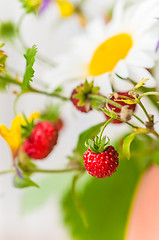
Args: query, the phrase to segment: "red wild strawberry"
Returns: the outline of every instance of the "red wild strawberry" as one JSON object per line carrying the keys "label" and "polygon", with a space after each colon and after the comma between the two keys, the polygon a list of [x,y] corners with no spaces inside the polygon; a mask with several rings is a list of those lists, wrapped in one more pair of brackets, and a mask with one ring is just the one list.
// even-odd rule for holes
{"label": "red wild strawberry", "polygon": [[83,157],[84,161],[85,167],[89,174],[95,177],[100,178],[105,178],[111,176],[116,170],[119,164],[118,157],[118,153],[114,148],[113,146],[109,145],[109,138],[107,143],[105,137],[101,138],[97,136],[95,140],[88,140],[88,145],[86,142],[86,146],[90,148],[85,152]]}
{"label": "red wild strawberry", "polygon": [[118,158],[118,154],[116,150],[115,150],[113,146],[109,146],[106,151],[97,154],[91,151],[91,149],[88,149],[84,154],[84,162],[86,170],[90,173],[89,174],[95,177],[100,178],[105,178],[110,176],[116,171],[116,167],[117,169],[119,163]]}
{"label": "red wild strawberry", "polygon": [[[80,100],[80,99],[73,97],[77,94],[78,94],[77,88],[76,90],[75,88],[72,92],[71,97],[72,98],[70,98],[73,104],[76,108],[78,110],[82,112],[86,113],[92,110],[91,106],[89,104],[88,108],[86,105],[80,106],[78,104]],[[82,84],[78,87],[83,87],[83,84]]]}
{"label": "red wild strawberry", "polygon": [[48,155],[52,150],[56,144],[57,142],[58,133],[56,128],[51,122],[47,121],[44,121],[37,123],[31,133],[30,137],[25,140],[24,143],[24,149],[26,153],[30,158],[35,159],[42,159],[48,156]]}
{"label": "red wild strawberry", "polygon": [[[115,97],[113,96],[109,99],[115,102],[121,104],[119,105],[126,106],[127,104],[129,111],[130,109],[133,113],[134,112],[136,108],[136,104],[130,104],[130,105],[121,101],[117,101],[116,102]],[[113,109],[113,111],[119,115],[121,113],[121,109],[118,108],[110,104],[108,104],[109,108],[112,109]],[[134,99],[133,96],[129,95],[129,92],[117,92],[118,95],[129,97],[129,98]],[[112,123],[117,124],[119,124],[123,122],[117,119],[114,119]],[[118,97],[116,98],[117,100],[121,100],[124,99],[125,101],[125,98]],[[110,119],[110,117],[105,114],[106,118],[106,119]]]}
{"label": "red wild strawberry", "polygon": [[84,84],[82,84],[78,86],[73,90],[70,98],[73,104],[76,108],[78,110],[82,112],[86,113],[92,110],[91,103],[92,103],[90,99],[88,97],[89,94],[98,94],[99,92],[99,87],[95,87],[93,81],[89,83],[87,82],[89,81],[85,80]]}

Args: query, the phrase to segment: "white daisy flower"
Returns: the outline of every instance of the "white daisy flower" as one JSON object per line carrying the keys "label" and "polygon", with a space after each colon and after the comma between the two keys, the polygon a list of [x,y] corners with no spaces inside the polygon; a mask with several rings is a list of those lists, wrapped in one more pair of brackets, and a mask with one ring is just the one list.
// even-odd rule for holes
{"label": "white daisy flower", "polygon": [[146,0],[132,5],[125,8],[125,0],[120,0],[116,5],[113,12],[112,21],[107,25],[101,20],[95,20],[88,25],[84,33],[75,38],[69,50],[68,54],[59,59],[60,66],[51,73],[52,83],[50,83],[48,76],[49,85],[54,86],[55,80],[56,79],[56,84],[59,84],[65,80],[91,78],[99,80],[99,78],[106,79],[106,76],[116,76],[116,74],[125,79],[129,78],[138,83],[143,77],[151,79],[147,83],[147,87],[152,87],[155,85],[155,81],[153,77],[147,69],[154,67],[157,56],[156,48],[159,35],[159,20],[157,19],[159,16],[159,0]]}

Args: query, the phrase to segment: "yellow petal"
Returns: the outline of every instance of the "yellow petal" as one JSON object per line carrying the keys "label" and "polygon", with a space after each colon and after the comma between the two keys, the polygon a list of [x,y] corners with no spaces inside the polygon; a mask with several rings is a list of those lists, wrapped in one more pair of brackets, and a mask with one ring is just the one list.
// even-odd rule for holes
{"label": "yellow petal", "polygon": [[35,112],[31,114],[28,119],[29,122],[33,121],[39,118],[40,117],[40,113],[39,112]]}
{"label": "yellow petal", "polygon": [[10,147],[13,153],[14,156],[15,154],[19,148],[21,144],[21,125],[23,121],[22,117],[18,115],[12,122],[11,127],[11,129],[8,129],[5,125],[1,125],[0,128],[0,135],[3,137]]}
{"label": "yellow petal", "polygon": [[57,0],[57,3],[62,17],[65,18],[71,16],[75,11],[75,7],[70,2],[63,0]]}
{"label": "yellow petal", "polygon": [[123,33],[114,36],[108,39],[99,46],[96,50],[89,65],[89,72],[91,76],[96,76],[112,71],[120,60],[125,58],[127,55],[133,44],[133,43],[132,39],[130,35],[125,33]]}

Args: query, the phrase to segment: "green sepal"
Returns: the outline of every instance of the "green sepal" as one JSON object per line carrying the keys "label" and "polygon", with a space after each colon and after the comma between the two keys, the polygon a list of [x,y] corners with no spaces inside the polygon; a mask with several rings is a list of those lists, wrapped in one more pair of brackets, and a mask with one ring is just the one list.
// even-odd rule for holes
{"label": "green sepal", "polygon": [[23,116],[23,117],[25,121],[25,125],[21,125],[21,133],[22,141],[30,136],[33,129],[34,129],[35,125],[33,120],[29,122],[26,116],[25,115],[24,113]]}
{"label": "green sepal", "polygon": [[90,149],[91,149],[91,151],[97,154],[101,153],[105,151],[106,151],[106,150],[110,144],[110,139],[107,137],[103,137],[101,140],[97,135],[96,138],[94,140],[90,139],[85,143],[86,147]]}
{"label": "green sepal", "polygon": [[77,99],[79,99],[78,106],[82,106],[86,105],[86,103],[90,105],[91,105],[92,100],[88,99],[88,94],[98,94],[100,89],[99,87],[95,87],[94,85],[94,81],[93,81],[89,83],[87,80],[88,79],[86,79],[83,85],[84,86],[79,86],[75,89],[77,90],[77,95],[76,93],[73,97]]}

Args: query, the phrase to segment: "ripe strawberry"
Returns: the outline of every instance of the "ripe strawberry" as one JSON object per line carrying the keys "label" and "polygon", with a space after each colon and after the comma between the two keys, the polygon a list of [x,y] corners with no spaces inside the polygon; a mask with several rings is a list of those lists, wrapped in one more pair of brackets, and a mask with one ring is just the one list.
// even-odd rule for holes
{"label": "ripe strawberry", "polygon": [[48,156],[48,155],[52,150],[56,144],[57,142],[58,133],[56,128],[51,122],[47,121],[44,121],[37,123],[31,133],[30,137],[26,138],[24,142],[24,149],[26,153],[30,158],[37,159],[42,159]]}
{"label": "ripe strawberry", "polygon": [[89,149],[84,153],[84,162],[86,170],[90,173],[89,174],[95,177],[100,178],[105,178],[110,176],[116,171],[116,167],[117,169],[119,163],[118,158],[118,154],[116,150],[115,150],[113,146],[109,146],[104,152],[98,154],[91,151],[93,150]]}
{"label": "ripe strawberry", "polygon": [[82,84],[76,87],[72,92],[70,99],[75,107],[76,107],[76,109],[82,112],[86,113],[92,110],[91,103],[92,105],[92,102],[88,97],[89,94],[98,94],[99,92],[99,87],[95,87],[93,81],[89,83],[87,82],[89,81],[85,80],[84,84]]}
{"label": "ripe strawberry", "polygon": [[86,145],[89,149],[85,152],[83,157],[86,170],[90,173],[89,174],[95,177],[99,178],[103,178],[111,176],[116,170],[116,167],[117,169],[119,163],[118,158],[118,154],[116,150],[115,150],[113,146],[109,145],[110,140],[108,139],[107,143],[106,141],[106,137],[104,137],[102,138],[97,136],[95,140],[93,140],[89,139],[87,144]]}
{"label": "ripe strawberry", "polygon": [[[134,112],[136,108],[136,104],[127,104],[123,102],[121,101],[114,101],[115,99],[115,97],[113,96],[109,99],[115,102],[121,104],[119,105],[125,106],[127,105],[129,110],[132,110],[130,111]],[[118,108],[110,104],[108,104],[108,105],[111,110],[112,108],[114,112],[117,113],[118,116],[121,112],[121,109]],[[129,92],[117,92],[118,95],[120,95],[128,97],[132,99],[134,99],[133,96],[129,95]],[[114,119],[112,123],[117,124],[119,124],[123,122],[117,119]],[[116,99],[120,100],[124,99],[125,101],[125,98],[117,97]],[[110,119],[110,117],[105,114],[106,118],[106,119]]]}

